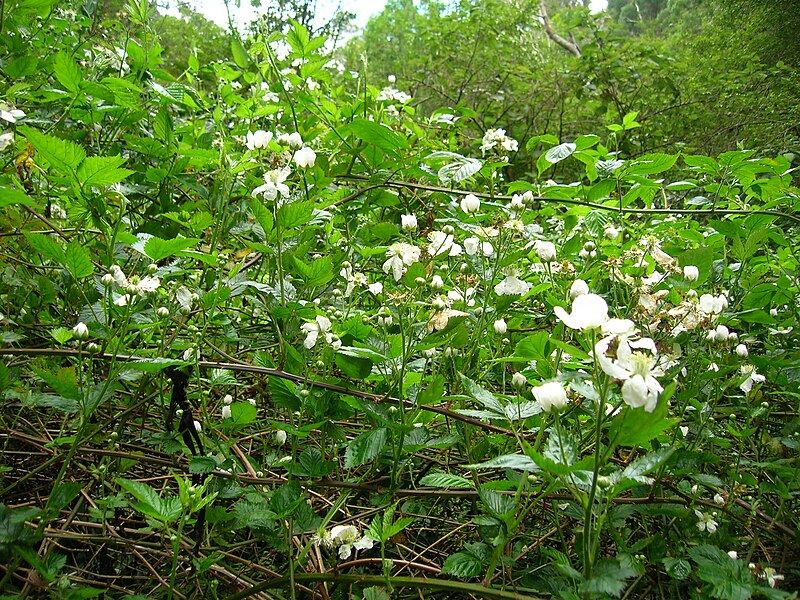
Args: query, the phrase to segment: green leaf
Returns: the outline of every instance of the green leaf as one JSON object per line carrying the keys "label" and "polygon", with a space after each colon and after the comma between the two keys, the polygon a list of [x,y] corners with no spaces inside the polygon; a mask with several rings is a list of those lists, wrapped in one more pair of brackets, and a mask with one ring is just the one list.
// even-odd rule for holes
{"label": "green leaf", "polygon": [[257,416],[257,408],[245,400],[244,402],[235,402],[230,405],[231,411],[231,415],[230,420],[227,420],[226,423],[237,425],[245,425],[254,421]]}
{"label": "green leaf", "polygon": [[89,276],[94,273],[94,267],[87,251],[78,241],[73,241],[68,244],[65,254],[64,264],[76,279],[81,279]]}
{"label": "green leaf", "polygon": [[427,474],[419,480],[420,485],[439,488],[473,488],[474,484],[472,481],[463,477],[441,472]]}
{"label": "green leaf", "polygon": [[21,204],[37,208],[38,204],[28,197],[25,193],[18,189],[4,186],[0,186],[0,208],[5,208],[5,207],[17,204]]}
{"label": "green leaf", "polygon": [[258,198],[251,198],[250,203],[250,207],[254,217],[264,233],[264,240],[268,236],[274,225],[274,218],[271,210],[269,210]]}
{"label": "green leaf", "polygon": [[652,153],[640,157],[635,160],[628,163],[626,169],[627,175],[647,175],[660,173],[668,170],[673,167],[679,155],[677,154],[671,155],[660,153]]}
{"label": "green leaf", "polygon": [[133,173],[131,170],[118,168],[120,165],[124,164],[125,160],[122,156],[113,156],[105,157],[96,156],[86,158],[81,164],[77,172],[78,181],[83,186],[103,187],[119,183]]}
{"label": "green leaf", "polygon": [[551,164],[557,163],[569,157],[576,151],[577,147],[576,143],[562,143],[548,150],[544,155],[547,161]]}
{"label": "green leaf", "polygon": [[67,54],[63,52],[59,52],[54,59],[54,74],[56,78],[66,89],[74,94],[78,93],[80,89],[80,85],[83,77],[81,70],[71,57]]}
{"label": "green leaf", "polygon": [[70,173],[79,166],[86,156],[84,149],[74,142],[43,133],[25,125],[20,125],[16,129],[24,135],[42,157],[52,166],[66,174]]}
{"label": "green leaf", "polygon": [[46,510],[57,512],[66,507],[75,499],[83,488],[84,484],[73,482],[63,482],[53,489],[47,501]]}
{"label": "green leaf", "polygon": [[238,37],[234,35],[231,41],[231,48],[232,56],[236,65],[245,70],[249,64],[249,56]]}
{"label": "green leaf", "polygon": [[626,407],[621,415],[614,419],[610,433],[611,439],[615,439],[617,444],[621,446],[646,446],[654,439],[678,422],[678,419],[671,419],[667,418],[669,399],[674,392],[676,384],[673,382],[668,384],[660,396],[656,407],[652,413],[648,413],[642,408],[633,409]]}
{"label": "green leaf", "polygon": [[270,508],[275,513],[276,518],[283,519],[290,517],[295,509],[303,500],[300,484],[295,479],[281,486],[274,492],[270,502]]}
{"label": "green leaf", "polygon": [[311,218],[313,213],[314,203],[310,201],[301,201],[299,202],[294,202],[282,205],[278,210],[277,215],[277,224],[285,230],[291,229],[306,224]]}
{"label": "green leaf", "polygon": [[666,557],[662,559],[662,561],[668,574],[675,579],[685,579],[691,572],[691,565],[687,560],[670,557]]}
{"label": "green leaf", "polygon": [[463,385],[467,393],[489,410],[502,414],[505,412],[503,406],[492,393],[482,387],[467,377],[459,373]]}
{"label": "green leaf", "polygon": [[63,265],[65,258],[65,251],[57,241],[55,237],[43,234],[25,233],[24,236],[33,249],[44,257],[55,261]]}
{"label": "green leaf", "polygon": [[307,264],[296,256],[293,256],[294,264],[297,270],[297,274],[302,278],[307,287],[319,287],[329,282],[334,276],[331,256],[326,255],[316,259],[311,264]]}
{"label": "green leaf", "polygon": [[442,568],[442,573],[461,578],[466,578],[475,577],[481,574],[483,570],[483,560],[471,552],[466,551],[462,551],[449,556],[445,561]]}
{"label": "green leaf", "polygon": [[354,439],[348,444],[345,455],[345,468],[353,468],[367,463],[371,461],[382,453],[386,446],[388,439],[388,431],[385,427],[374,430],[365,432]]}
{"label": "green leaf", "polygon": [[540,470],[536,463],[528,455],[518,454],[506,454],[487,461],[475,464],[466,465],[466,468],[479,470],[486,469],[509,469],[521,471],[536,472]]}
{"label": "green leaf", "polygon": [[50,330],[50,334],[57,343],[62,344],[72,339],[73,334],[71,329],[64,327],[57,327]]}
{"label": "green leaf", "polygon": [[191,458],[189,462],[189,469],[190,473],[211,473],[217,466],[216,460],[212,457],[206,456],[197,456]]}
{"label": "green leaf", "polygon": [[357,380],[364,380],[371,374],[373,363],[371,359],[347,355],[341,353],[337,353],[334,358],[337,367],[349,378]]}
{"label": "green leaf", "polygon": [[356,118],[350,125],[351,131],[359,138],[363,141],[374,145],[396,156],[397,156],[396,150],[400,148],[408,148],[408,142],[386,126],[361,118]]}
{"label": "green leaf", "polygon": [[165,520],[161,511],[162,507],[162,502],[161,498],[155,490],[149,486],[140,482],[117,477],[115,481],[121,488],[135,498],[138,502],[133,504],[134,508],[147,515],[161,520]]}
{"label": "green leaf", "polygon": [[516,502],[513,496],[499,493],[499,492],[483,488],[479,489],[479,496],[492,515],[502,518],[516,509]]}
{"label": "green leaf", "polygon": [[143,246],[144,253],[154,261],[159,261],[176,254],[193,246],[201,240],[194,238],[176,238],[169,240],[164,240],[157,237],[150,237]]}

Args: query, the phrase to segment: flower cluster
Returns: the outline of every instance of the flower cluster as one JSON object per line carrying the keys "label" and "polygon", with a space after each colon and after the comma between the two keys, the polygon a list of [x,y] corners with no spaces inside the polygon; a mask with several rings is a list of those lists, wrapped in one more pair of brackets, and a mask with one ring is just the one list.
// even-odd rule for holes
{"label": "flower cluster", "polygon": [[368,550],[372,548],[375,541],[366,535],[362,536],[358,529],[352,525],[338,525],[320,535],[316,536],[315,541],[322,544],[328,548],[336,548],[339,558],[343,560],[347,559],[352,555],[353,551]]}
{"label": "flower cluster", "polygon": [[490,129],[486,131],[482,140],[481,151],[484,157],[488,151],[493,151],[499,154],[506,154],[518,151],[518,142],[506,135],[505,129]]}

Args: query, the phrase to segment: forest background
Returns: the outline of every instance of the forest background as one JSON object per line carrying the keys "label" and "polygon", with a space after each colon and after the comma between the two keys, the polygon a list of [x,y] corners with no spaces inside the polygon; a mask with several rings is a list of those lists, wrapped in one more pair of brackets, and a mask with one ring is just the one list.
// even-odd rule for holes
{"label": "forest background", "polygon": [[0,330],[0,593],[3,597],[308,598],[722,598],[792,598],[800,586],[800,392],[798,186],[800,152],[800,12],[791,0],[611,0],[601,14],[574,0],[391,1],[359,31],[346,11],[320,23],[313,1],[263,1],[260,18],[244,28],[221,28],[186,5],[172,16],[146,0],[0,1]]}

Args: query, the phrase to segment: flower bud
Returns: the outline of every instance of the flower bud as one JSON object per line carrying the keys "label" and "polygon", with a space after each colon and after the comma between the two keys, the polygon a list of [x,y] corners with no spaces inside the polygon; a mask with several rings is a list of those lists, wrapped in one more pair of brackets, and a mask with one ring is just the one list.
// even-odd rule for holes
{"label": "flower bud", "polygon": [[685,279],[689,282],[693,282],[698,280],[699,276],[699,270],[697,266],[692,265],[688,265],[683,267],[683,274]]}
{"label": "flower bud", "polygon": [[478,212],[480,209],[480,199],[473,194],[468,194],[461,200],[460,205],[461,209],[466,213],[470,214]]}
{"label": "flower bud", "polygon": [[747,348],[745,344],[738,344],[735,349],[735,351],[738,356],[742,358],[747,358],[749,353]]}
{"label": "flower bud", "polygon": [[499,319],[494,322],[493,327],[496,334],[502,335],[507,332],[507,324],[504,319]]}
{"label": "flower bud", "polygon": [[73,335],[76,339],[83,340],[87,339],[89,336],[89,332],[88,328],[85,323],[79,321],[72,329]]}

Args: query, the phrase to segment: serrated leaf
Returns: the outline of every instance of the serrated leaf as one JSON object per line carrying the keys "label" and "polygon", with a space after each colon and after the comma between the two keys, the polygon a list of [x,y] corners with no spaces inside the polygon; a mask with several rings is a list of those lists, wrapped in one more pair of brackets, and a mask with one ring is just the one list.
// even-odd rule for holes
{"label": "serrated leaf", "polygon": [[69,505],[78,495],[83,488],[84,484],[73,482],[63,482],[55,487],[52,491],[47,502],[46,509],[57,512]]}
{"label": "serrated leaf", "polygon": [[483,561],[473,553],[466,551],[462,551],[449,556],[445,561],[442,568],[442,573],[461,578],[475,577],[481,574],[483,567]]}
{"label": "serrated leaf", "polygon": [[139,503],[134,503],[134,508],[147,515],[163,521],[162,506],[162,502],[160,497],[156,491],[148,485],[135,481],[117,477],[116,481],[117,485],[136,499]]}
{"label": "serrated leaf", "polygon": [[327,255],[316,259],[309,265],[296,256],[292,257],[298,274],[303,280],[307,287],[319,287],[329,282],[334,277],[333,268],[333,262],[331,257]]}
{"label": "serrated leaf", "polygon": [[59,52],[54,59],[54,68],[53,72],[57,80],[69,91],[76,95],[80,89],[80,85],[83,77],[81,70],[71,57],[67,54],[63,52]]}
{"label": "serrated leaf", "polygon": [[71,329],[63,327],[56,327],[51,330],[50,334],[57,343],[62,344],[72,339],[73,334]]}
{"label": "serrated leaf", "polygon": [[37,152],[52,166],[60,170],[66,174],[70,173],[79,166],[86,156],[84,149],[74,142],[43,133],[25,125],[21,125],[16,128],[33,145]]}
{"label": "serrated leaf", "polygon": [[230,405],[231,412],[231,416],[229,420],[226,420],[226,424],[239,425],[245,425],[254,421],[257,416],[257,408],[248,402],[235,402]]}
{"label": "serrated leaf", "polygon": [[189,462],[189,469],[190,473],[211,473],[217,466],[215,459],[213,457],[205,456],[197,456],[191,458]]}
{"label": "serrated leaf", "polygon": [[665,462],[672,454],[674,449],[670,447],[663,447],[659,449],[635,460],[630,463],[622,472],[623,477],[640,483],[649,484],[652,480],[644,476],[649,473]]}
{"label": "serrated leaf", "polygon": [[386,126],[361,118],[356,118],[350,125],[351,131],[359,138],[363,141],[370,143],[396,156],[398,148],[408,148],[408,142]]}
{"label": "serrated leaf", "polygon": [[640,157],[635,160],[628,163],[625,172],[629,175],[645,175],[661,173],[670,169],[674,165],[678,158],[678,154],[671,155],[660,153],[652,153]]}
{"label": "serrated leaf", "polygon": [[63,263],[76,279],[88,277],[94,273],[94,267],[87,251],[78,241],[72,241],[67,246]]}
{"label": "serrated leaf", "polygon": [[52,408],[66,414],[75,414],[78,410],[79,406],[76,400],[63,397],[64,396],[34,392],[29,395],[22,398],[22,402],[23,406],[30,406]]}
{"label": "serrated leaf", "polygon": [[265,239],[267,238],[274,225],[274,218],[271,210],[269,210],[258,198],[250,198],[250,207],[253,214],[265,235]]}
{"label": "serrated leaf", "polygon": [[531,472],[536,472],[540,470],[536,463],[527,455],[519,454],[506,454],[484,462],[474,464],[466,465],[466,468],[479,470],[488,469],[508,469]]}
{"label": "serrated leaf", "polygon": [[620,446],[645,446],[675,424],[679,420],[667,418],[668,408],[668,402],[674,391],[676,386],[674,382],[665,387],[664,391],[660,394],[657,405],[653,412],[648,413],[643,409],[635,409],[625,408],[624,418],[616,419],[612,422],[611,436]]}
{"label": "serrated leaf", "polygon": [[301,201],[282,205],[278,210],[277,215],[277,224],[284,229],[291,229],[308,223],[312,218],[314,204],[310,201]]}
{"label": "serrated leaf", "polygon": [[5,207],[17,204],[21,204],[33,207],[39,206],[23,192],[17,189],[4,186],[0,186],[0,208],[5,208]]}
{"label": "serrated leaf", "polygon": [[516,503],[514,496],[503,494],[493,490],[483,488],[479,490],[479,496],[492,515],[500,518],[511,513],[516,507]]}
{"label": "serrated leaf", "polygon": [[421,486],[426,486],[440,488],[473,488],[474,484],[472,481],[463,477],[446,473],[431,473],[421,478],[419,482]]}
{"label": "serrated leaf", "polygon": [[119,183],[133,173],[131,170],[119,168],[126,160],[120,156],[110,156],[106,157],[94,156],[85,159],[80,165],[77,172],[78,181],[83,186],[103,187]]}
{"label": "serrated leaf", "polygon": [[670,557],[665,557],[662,561],[668,574],[675,579],[685,579],[691,572],[691,564],[687,561],[688,560]]}
{"label": "serrated leaf", "polygon": [[354,439],[348,444],[345,455],[345,468],[353,468],[367,463],[371,461],[382,453],[388,441],[388,431],[385,427],[374,430],[365,432]]}
{"label": "serrated leaf", "polygon": [[486,408],[501,415],[505,415],[504,407],[492,393],[482,387],[478,384],[467,377],[460,374],[461,381],[467,393],[471,396]]}
{"label": "serrated leaf", "polygon": [[549,149],[544,156],[549,163],[554,164],[559,162],[567,158],[573,154],[577,148],[576,144],[567,142],[568,143],[563,143]]}
{"label": "serrated leaf", "polygon": [[191,247],[200,241],[198,238],[175,238],[167,241],[157,237],[151,237],[145,243],[143,247],[144,253],[154,261],[159,261],[176,254]]}

